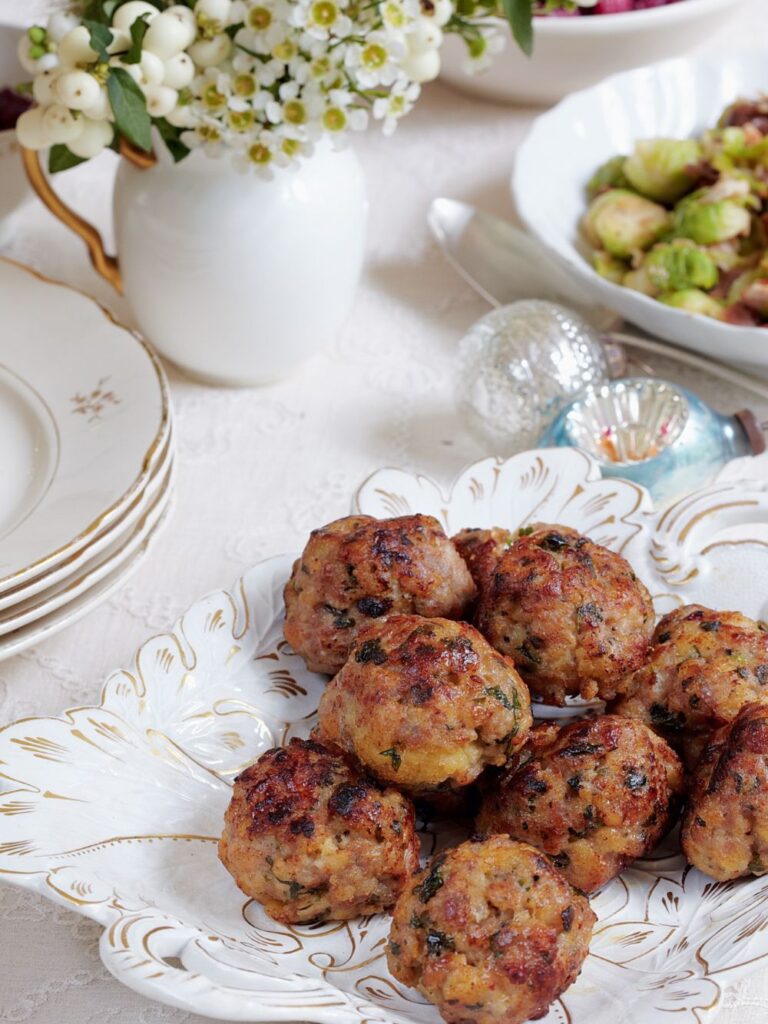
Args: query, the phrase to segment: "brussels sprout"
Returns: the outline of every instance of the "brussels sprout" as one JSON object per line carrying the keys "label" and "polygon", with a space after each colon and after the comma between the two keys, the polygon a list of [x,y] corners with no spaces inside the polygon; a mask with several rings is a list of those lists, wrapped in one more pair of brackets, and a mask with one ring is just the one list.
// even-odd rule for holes
{"label": "brussels sprout", "polygon": [[652,297],[658,296],[659,290],[654,286],[649,277],[647,270],[644,265],[625,274],[622,282],[624,286]]}
{"label": "brussels sprout", "polygon": [[627,271],[627,264],[606,252],[599,250],[594,255],[593,264],[595,269],[600,276],[617,284],[621,284]]}
{"label": "brussels sprout", "polygon": [[582,229],[588,241],[596,248],[605,249],[610,255],[620,258],[629,258],[635,251],[648,248],[670,227],[669,214],[663,207],[631,192],[620,189],[614,189],[600,195],[593,201],[582,222]]}
{"label": "brussels sprout", "polygon": [[629,184],[623,169],[626,156],[618,155],[608,160],[598,168],[587,185],[587,193],[589,200],[593,199],[602,192],[612,188],[627,188]]}
{"label": "brussels sprout", "polygon": [[688,238],[701,245],[711,245],[743,235],[749,234],[751,226],[750,213],[736,200],[727,199],[713,202],[689,201],[681,202],[674,212],[674,232],[676,236]]}
{"label": "brussels sprout", "polygon": [[626,159],[623,170],[631,185],[648,198],[665,203],[674,203],[693,187],[697,176],[695,170],[691,174],[690,167],[698,163],[702,156],[701,147],[696,140],[655,139],[638,141],[632,155]]}
{"label": "brussels sprout", "polygon": [[719,276],[715,262],[707,252],[683,240],[655,246],[646,257],[643,265],[650,281],[658,292],[677,292],[693,288],[709,290],[717,284]]}
{"label": "brussels sprout", "polygon": [[721,319],[723,312],[722,304],[700,289],[691,288],[665,294],[660,297],[660,301],[672,307],[684,310],[691,313],[707,316],[717,319]]}

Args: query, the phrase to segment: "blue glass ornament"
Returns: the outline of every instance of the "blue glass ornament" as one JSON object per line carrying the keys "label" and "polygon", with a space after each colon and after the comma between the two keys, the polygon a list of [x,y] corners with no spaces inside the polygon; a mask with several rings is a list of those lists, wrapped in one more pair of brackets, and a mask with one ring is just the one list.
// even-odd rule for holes
{"label": "blue glass ornament", "polygon": [[747,410],[729,416],[720,414],[684,387],[654,378],[624,378],[588,388],[563,408],[539,440],[539,447],[574,446],[585,450],[599,462],[604,475],[629,479],[647,488],[658,504],[704,485],[729,461],[742,456],[758,454],[766,449],[763,433],[753,414]]}

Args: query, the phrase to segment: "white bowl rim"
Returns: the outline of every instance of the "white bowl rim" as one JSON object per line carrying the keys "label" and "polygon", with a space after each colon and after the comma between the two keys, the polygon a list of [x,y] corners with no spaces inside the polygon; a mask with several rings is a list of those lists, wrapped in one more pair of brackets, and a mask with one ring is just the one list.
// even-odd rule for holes
{"label": "white bowl rim", "polygon": [[[748,0],[676,0],[663,6],[606,15],[563,17],[538,17],[534,18],[535,34],[547,37],[565,37],[569,35],[589,35],[628,34],[641,29],[651,29],[658,25],[669,27],[734,6]],[[533,52],[535,57],[535,35]],[[498,19],[504,24],[505,19]]]}
{"label": "white bowl rim", "polygon": [[[635,76],[663,73],[667,69],[687,65],[699,71],[708,68],[720,68],[725,60],[736,63],[766,65],[763,51],[730,51],[726,54],[706,54],[696,57],[679,57],[613,74],[590,86],[572,93],[538,116],[517,150],[510,180],[510,186],[516,211],[526,231],[540,242],[552,258],[567,270],[576,274],[588,283],[593,292],[599,295],[608,307],[620,311],[628,320],[633,318],[623,310],[632,306],[658,311],[663,308],[664,316],[680,323],[706,324],[712,338],[722,342],[732,340],[737,332],[740,341],[765,351],[768,340],[768,327],[745,326],[727,323],[696,313],[661,304],[655,299],[612,282],[600,276],[583,257],[574,258],[543,238],[519,200],[521,169],[525,162],[528,144],[547,129],[547,119],[556,111],[581,102],[587,94]],[[568,244],[572,249],[574,244],[568,240]]]}

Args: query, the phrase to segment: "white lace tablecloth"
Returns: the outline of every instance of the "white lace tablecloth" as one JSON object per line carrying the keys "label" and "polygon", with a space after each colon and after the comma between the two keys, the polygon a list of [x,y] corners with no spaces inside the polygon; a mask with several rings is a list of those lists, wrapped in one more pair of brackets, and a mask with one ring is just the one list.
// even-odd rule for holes
{"label": "white lace tablecloth", "polygon": [[[425,216],[430,200],[439,194],[462,198],[504,216],[511,216],[507,182],[515,149],[534,113],[479,103],[435,84],[391,140],[371,132],[358,147],[369,181],[371,208],[368,265],[349,321],[332,348],[319,354],[289,380],[263,389],[238,391],[204,388],[169,370],[176,415],[179,471],[176,512],[143,568],[111,600],[62,634],[14,659],[0,663],[0,724],[25,716],[55,714],[67,706],[94,702],[106,673],[126,664],[142,639],[166,628],[196,597],[231,583],[248,565],[270,554],[299,549],[311,528],[347,513],[355,487],[377,466],[394,465],[425,472],[447,483],[466,463],[485,454],[458,422],[452,398],[452,368],[457,339],[486,307],[446,264],[425,230]],[[203,1019],[146,1001],[115,982],[98,960],[98,925],[23,891],[0,885],[0,1021],[10,1024],[180,1024]],[[91,293],[130,323],[130,311],[91,270],[83,246],[37,203],[25,209],[16,238],[3,252]],[[112,154],[60,178],[61,192],[109,233],[109,190],[114,164]],[[731,989],[718,1024],[764,1024],[768,1014],[768,972]],[[712,44],[733,49],[759,45],[764,36],[766,0],[755,0]],[[46,5],[35,0],[0,0],[0,20],[26,19]],[[743,395],[719,389],[718,403],[730,411],[745,404]],[[681,381],[706,390],[696,375],[685,374]]]}

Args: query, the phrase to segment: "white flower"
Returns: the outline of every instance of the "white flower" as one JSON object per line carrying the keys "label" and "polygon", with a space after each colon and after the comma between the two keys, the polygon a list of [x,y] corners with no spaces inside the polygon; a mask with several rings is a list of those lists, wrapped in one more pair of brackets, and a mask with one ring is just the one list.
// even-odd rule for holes
{"label": "white flower", "polygon": [[396,86],[387,97],[375,99],[372,110],[374,119],[383,121],[382,130],[385,135],[391,135],[397,127],[397,122],[411,110],[420,93],[420,86],[414,82],[404,86]]}
{"label": "white flower", "polygon": [[478,37],[469,41],[467,51],[467,58],[464,64],[464,71],[468,74],[476,74],[485,70],[491,65],[493,58],[505,48],[506,39],[503,33],[495,29],[484,29]]}
{"label": "white flower", "polygon": [[379,6],[379,11],[385,30],[394,33],[404,33],[412,22],[419,14],[419,4],[410,0],[384,0]]}
{"label": "white flower", "polygon": [[390,37],[384,33],[373,31],[364,43],[351,45],[347,48],[345,60],[346,67],[351,71],[357,83],[364,89],[374,88],[379,85],[390,86],[397,80],[400,72],[400,64],[406,52],[405,44],[401,40]]}
{"label": "white flower", "polygon": [[352,29],[352,20],[343,12],[347,0],[300,0],[294,5],[291,17],[291,23],[297,27],[303,28],[309,36],[318,39],[325,40],[333,37],[340,39],[350,34]]}

